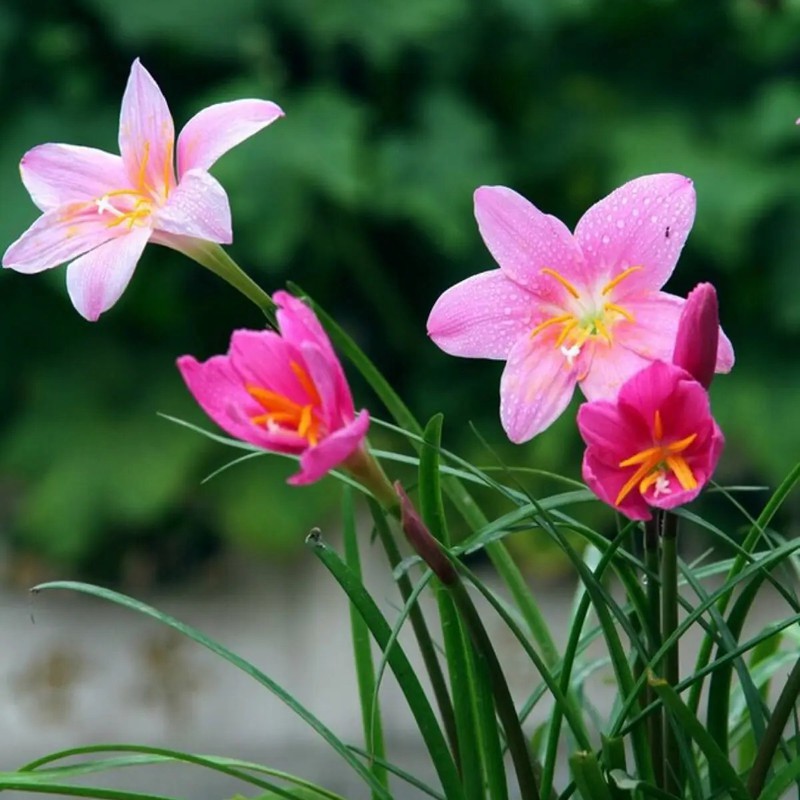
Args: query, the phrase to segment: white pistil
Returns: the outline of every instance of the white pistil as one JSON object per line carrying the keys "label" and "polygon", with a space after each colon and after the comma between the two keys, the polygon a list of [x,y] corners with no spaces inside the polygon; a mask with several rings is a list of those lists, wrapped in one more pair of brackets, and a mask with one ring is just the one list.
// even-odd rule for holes
{"label": "white pistil", "polygon": [[97,213],[101,215],[105,212],[108,212],[117,217],[120,218],[125,216],[125,214],[111,204],[108,194],[94,201],[97,207]]}
{"label": "white pistil", "polygon": [[566,358],[568,366],[572,367],[576,358],[580,355],[581,348],[579,344],[574,344],[568,348],[566,346],[562,345],[560,349],[562,354]]}
{"label": "white pistil", "polygon": [[662,494],[671,494],[670,482],[662,471],[657,478],[654,487],[654,498],[658,497]]}

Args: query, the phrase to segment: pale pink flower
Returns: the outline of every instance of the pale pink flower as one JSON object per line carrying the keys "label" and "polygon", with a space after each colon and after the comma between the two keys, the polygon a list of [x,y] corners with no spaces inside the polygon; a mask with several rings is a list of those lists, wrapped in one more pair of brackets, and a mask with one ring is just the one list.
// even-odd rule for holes
{"label": "pale pink flower", "polygon": [[688,295],[680,317],[673,353],[672,362],[684,369],[706,388],[710,386],[717,364],[719,341],[719,315],[717,295],[714,286],[709,283],[700,283]]}
{"label": "pale pink flower", "polygon": [[289,479],[289,483],[297,485],[314,482],[338,465],[359,469],[365,461],[364,441],[369,424],[369,413],[363,409],[356,417],[350,390],[344,372],[327,336],[313,312],[301,301],[284,292],[276,292],[273,297],[278,308],[277,317],[280,333],[268,330],[237,330],[232,335],[228,354],[215,356],[202,363],[189,355],[178,359],[178,367],[189,389],[205,412],[231,436],[271,451],[300,456],[300,471]]}
{"label": "pale pink flower", "polygon": [[584,404],[578,410],[578,428],[587,446],[583,461],[582,474],[589,488],[602,500],[635,521],[652,519],[650,507],[669,509],[687,503],[696,497],[713,474],[724,444],[723,434],[711,415],[707,390],[684,370],[672,364],[656,360],[623,384],[615,401],[600,400]]}
{"label": "pale pink flower", "polygon": [[[578,223],[573,235],[557,218],[543,213],[520,195],[505,187],[480,187],[475,194],[475,213],[482,237],[500,268],[475,275],[450,288],[437,301],[428,320],[428,333],[437,345],[451,355],[507,360],[500,387],[502,424],[511,441],[524,442],[548,427],[566,408],[578,383],[587,399],[613,398],[625,380],[655,359],[671,360],[683,299],[659,290],[671,275],[694,219],[695,195],[691,180],[675,173],[641,177],[624,185],[590,208]],[[728,372],[734,360],[730,342],[722,334],[716,370]]]}
{"label": "pale pink flower", "polygon": [[133,64],[122,102],[119,135],[120,156],[89,147],[46,143],[27,152],[20,163],[21,177],[33,200],[43,213],[5,253],[2,266],[26,273],[36,273],[68,261],[67,288],[74,306],[86,319],[95,320],[117,301],[128,284],[148,240],[186,251],[197,240],[228,244],[232,239],[230,207],[225,190],[207,171],[221,155],[284,114],[273,102],[250,99],[211,105],[190,119],[175,142],[173,120],[159,87],[137,58]]}

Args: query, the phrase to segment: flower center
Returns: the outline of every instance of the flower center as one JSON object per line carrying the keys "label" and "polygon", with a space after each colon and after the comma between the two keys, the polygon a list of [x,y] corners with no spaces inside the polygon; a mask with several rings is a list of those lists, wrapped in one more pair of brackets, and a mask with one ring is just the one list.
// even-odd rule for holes
{"label": "flower center", "polygon": [[306,440],[310,446],[315,446],[325,434],[324,425],[318,413],[321,401],[317,388],[304,368],[296,362],[290,362],[290,368],[302,386],[309,402],[300,403],[281,394],[264,388],[250,385],[246,386],[247,391],[264,409],[265,413],[251,417],[251,422],[257,425],[262,425],[270,432],[287,432],[295,434]]}
{"label": "flower center", "polygon": [[642,496],[650,487],[654,487],[654,496],[671,493],[671,478],[676,479],[679,485],[685,490],[697,488],[698,483],[682,453],[693,443],[698,434],[694,433],[680,440],[669,443],[663,442],[663,427],[660,411],[656,409],[654,418],[653,431],[654,445],[620,462],[618,467],[623,468],[634,466],[638,468],[621,489],[614,503],[618,506],[637,485]]}
{"label": "flower center", "polygon": [[568,366],[572,367],[587,341],[602,340],[610,346],[613,342],[612,333],[613,325],[621,319],[634,322],[635,318],[627,309],[609,299],[610,293],[626,278],[644,267],[634,266],[626,269],[602,287],[598,296],[582,295],[575,286],[558,272],[548,267],[542,268],[541,273],[549,276],[558,282],[568,293],[571,299],[555,314],[542,322],[532,330],[530,336],[534,337],[552,327],[560,328],[554,340],[554,346],[561,349]]}

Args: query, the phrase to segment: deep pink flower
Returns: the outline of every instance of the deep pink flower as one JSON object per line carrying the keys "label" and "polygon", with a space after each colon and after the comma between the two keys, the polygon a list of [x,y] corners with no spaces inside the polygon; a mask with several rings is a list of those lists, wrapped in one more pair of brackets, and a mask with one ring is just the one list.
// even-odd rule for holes
{"label": "deep pink flower", "polygon": [[718,355],[719,337],[719,314],[716,290],[711,283],[700,283],[689,294],[680,316],[672,360],[674,364],[683,368],[707,389],[714,376]]}
{"label": "deep pink flower", "polygon": [[578,410],[578,427],[587,447],[584,455],[582,472],[584,480],[596,495],[631,519],[648,521],[652,516],[650,507],[673,508],[693,500],[713,474],[724,443],[722,433],[711,415],[707,391],[684,370],[672,364],[655,361],[624,383],[615,401],[601,400],[583,404]]}
{"label": "deep pink flower", "polygon": [[241,330],[233,332],[228,354],[213,357],[201,363],[191,356],[178,358],[178,366],[189,389],[203,409],[217,424],[232,436],[268,450],[300,456],[300,471],[289,479],[289,483],[297,485],[314,482],[338,465],[348,466],[348,460],[363,462],[361,450],[369,424],[369,413],[364,409],[356,417],[351,393],[342,368],[325,333],[313,312],[301,301],[284,292],[278,292],[272,297],[278,307],[277,316],[280,332]]}
{"label": "deep pink flower", "polygon": [[137,58],[133,64],[122,102],[119,135],[120,157],[94,148],[61,144],[44,144],[27,152],[20,163],[21,177],[33,200],[43,213],[5,253],[2,266],[26,273],[36,273],[69,261],[66,286],[74,306],[86,319],[95,320],[116,302],[129,282],[147,241],[186,250],[186,238],[228,244],[232,239],[230,208],[225,190],[207,171],[221,155],[284,114],[273,102],[249,99],[213,105],[200,111],[184,127],[175,145],[173,120],[159,87]]}
{"label": "deep pink flower", "polygon": [[[679,174],[643,176],[624,185],[586,211],[572,234],[558,219],[543,213],[516,192],[504,187],[480,187],[475,194],[475,213],[483,240],[501,268],[468,278],[445,292],[437,301],[428,320],[428,333],[438,346],[453,355],[507,360],[500,387],[502,424],[512,442],[524,442],[549,426],[567,406],[577,383],[589,400],[614,397],[625,380],[655,359],[671,360],[683,299],[659,291],[672,272],[692,224],[695,211],[695,195],[691,180]],[[734,360],[730,342],[721,335],[717,371],[728,371]]]}

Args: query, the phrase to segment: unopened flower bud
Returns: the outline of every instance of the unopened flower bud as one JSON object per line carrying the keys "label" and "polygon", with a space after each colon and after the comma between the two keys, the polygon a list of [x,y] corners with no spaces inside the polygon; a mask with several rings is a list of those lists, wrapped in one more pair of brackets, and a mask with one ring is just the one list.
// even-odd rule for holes
{"label": "unopened flower bud", "polygon": [[700,283],[689,293],[680,317],[673,355],[673,363],[689,372],[702,386],[708,388],[713,378],[716,368],[719,337],[719,315],[716,291],[711,283]]}

